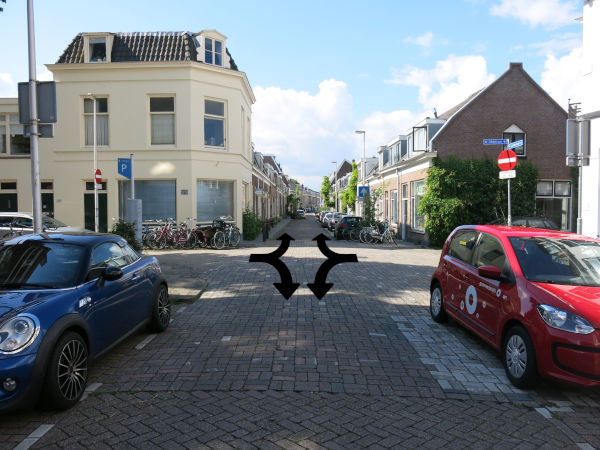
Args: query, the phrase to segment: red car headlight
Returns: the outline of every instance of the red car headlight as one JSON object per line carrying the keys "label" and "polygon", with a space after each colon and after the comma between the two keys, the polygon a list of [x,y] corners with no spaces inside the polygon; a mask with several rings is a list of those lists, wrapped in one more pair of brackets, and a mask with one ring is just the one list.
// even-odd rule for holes
{"label": "red car headlight", "polygon": [[593,332],[594,328],[585,318],[570,312],[556,308],[550,305],[540,304],[536,308],[541,318],[548,326],[558,329],[578,334],[589,334]]}

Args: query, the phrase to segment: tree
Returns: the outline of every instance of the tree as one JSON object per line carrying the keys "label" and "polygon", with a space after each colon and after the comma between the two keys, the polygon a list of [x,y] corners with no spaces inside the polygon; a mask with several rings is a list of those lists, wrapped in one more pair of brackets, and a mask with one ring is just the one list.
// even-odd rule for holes
{"label": "tree", "polygon": [[[489,158],[463,160],[453,156],[443,161],[436,158],[433,167],[429,169],[426,181],[427,190],[418,205],[418,212],[426,216],[425,228],[433,245],[442,245],[450,232],[459,225],[472,224],[485,224],[495,219],[507,217],[507,180],[499,180],[496,161]],[[529,162],[520,161],[516,170],[518,176],[511,181],[511,215],[533,216],[535,209],[535,197],[538,174],[537,168]]]}
{"label": "tree", "polygon": [[358,170],[357,165],[354,160],[352,163],[352,172],[348,184],[347,188],[344,195],[346,204],[348,206],[353,210],[355,209],[355,205],[357,196],[358,178]]}
{"label": "tree", "polygon": [[321,193],[325,207],[328,208],[335,206],[335,202],[330,200],[330,196],[332,191],[332,186],[329,180],[329,176],[324,176],[321,188]]}

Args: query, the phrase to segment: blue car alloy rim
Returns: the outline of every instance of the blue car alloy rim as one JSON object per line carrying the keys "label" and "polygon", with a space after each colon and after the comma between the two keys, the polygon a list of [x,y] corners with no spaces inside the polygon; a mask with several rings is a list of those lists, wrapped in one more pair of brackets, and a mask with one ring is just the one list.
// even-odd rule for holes
{"label": "blue car alloy rim", "polygon": [[166,327],[169,325],[171,313],[170,310],[170,303],[168,297],[167,290],[163,287],[159,290],[158,303],[158,310],[159,320],[162,326]]}
{"label": "blue car alloy rim", "polygon": [[59,389],[64,398],[70,400],[75,400],[82,394],[87,382],[87,364],[88,354],[85,346],[80,340],[70,340],[63,348],[58,361],[58,379]]}

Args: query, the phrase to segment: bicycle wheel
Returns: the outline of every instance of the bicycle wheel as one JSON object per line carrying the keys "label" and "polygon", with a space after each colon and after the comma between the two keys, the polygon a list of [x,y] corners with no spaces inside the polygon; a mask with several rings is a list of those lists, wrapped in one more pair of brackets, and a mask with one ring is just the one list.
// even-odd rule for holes
{"label": "bicycle wheel", "polygon": [[215,249],[219,249],[220,250],[224,248],[225,244],[225,237],[223,232],[221,231],[217,231],[214,235],[212,239],[212,245]]}
{"label": "bicycle wheel", "polygon": [[352,241],[359,242],[360,240],[360,230],[356,228],[353,228],[350,233],[350,237]]}
{"label": "bicycle wheel", "polygon": [[397,246],[398,244],[393,232],[391,231],[390,231],[386,234],[385,239],[386,237],[386,243]]}
{"label": "bicycle wheel", "polygon": [[197,238],[195,234],[196,233],[190,232],[187,239],[184,244],[184,248],[189,249],[191,249],[195,247],[197,243]]}
{"label": "bicycle wheel", "polygon": [[351,234],[352,230],[344,230],[342,234],[342,238],[343,237],[345,241],[351,241]]}
{"label": "bicycle wheel", "polygon": [[149,232],[146,236],[144,242],[145,245],[150,249],[157,249],[158,247],[158,241],[157,243],[158,234],[155,232]]}
{"label": "bicycle wheel", "polygon": [[233,248],[237,248],[239,245],[241,239],[241,235],[238,229],[234,229],[231,233],[229,242],[229,246]]}

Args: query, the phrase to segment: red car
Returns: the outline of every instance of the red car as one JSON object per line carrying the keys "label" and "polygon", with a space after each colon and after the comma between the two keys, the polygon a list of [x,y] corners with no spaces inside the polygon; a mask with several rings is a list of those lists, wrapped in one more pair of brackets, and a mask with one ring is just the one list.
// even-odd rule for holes
{"label": "red car", "polygon": [[434,321],[443,322],[450,316],[500,351],[507,376],[514,385],[520,388],[533,387],[541,376],[584,385],[600,385],[600,241],[576,234],[551,230],[503,226],[476,225],[457,227],[445,241],[438,267],[431,280],[430,312]]}

